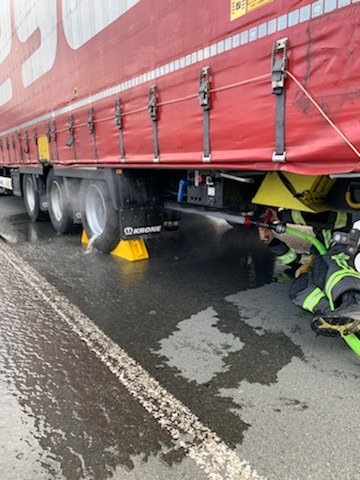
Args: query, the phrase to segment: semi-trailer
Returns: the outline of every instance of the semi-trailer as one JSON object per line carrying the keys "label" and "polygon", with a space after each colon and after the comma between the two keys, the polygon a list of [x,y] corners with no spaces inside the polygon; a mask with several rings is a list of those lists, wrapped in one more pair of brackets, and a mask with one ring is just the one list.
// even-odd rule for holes
{"label": "semi-trailer", "polygon": [[339,210],[357,213],[360,207],[360,67],[360,3],[354,0],[129,0],[2,0],[0,11],[0,186],[23,198],[28,215],[35,221],[49,217],[56,231],[68,234],[76,223],[81,223],[94,246],[105,253],[111,251],[121,239],[132,239],[160,233],[177,222],[182,211],[215,214],[235,223],[244,216],[256,218],[266,205],[308,212]]}

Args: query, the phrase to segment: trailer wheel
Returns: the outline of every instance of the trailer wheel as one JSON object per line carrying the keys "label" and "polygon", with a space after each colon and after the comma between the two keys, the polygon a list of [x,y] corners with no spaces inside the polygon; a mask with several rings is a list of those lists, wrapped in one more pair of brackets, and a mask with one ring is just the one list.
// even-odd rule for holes
{"label": "trailer wheel", "polygon": [[52,225],[57,232],[64,234],[70,233],[73,228],[73,218],[71,206],[66,194],[64,179],[54,175],[53,171],[50,171],[47,178],[46,188],[49,207],[49,214]]}
{"label": "trailer wheel", "polygon": [[83,226],[91,244],[97,249],[106,253],[110,252],[116,247],[120,240],[119,223],[119,214],[113,207],[106,182],[97,182],[91,181],[84,183],[83,189],[83,199],[82,218]]}
{"label": "trailer wheel", "polygon": [[47,220],[48,216],[47,212],[41,211],[40,206],[40,197],[38,191],[36,187],[36,179],[34,175],[28,174],[23,175],[23,183],[22,181],[24,202],[27,214],[33,222]]}

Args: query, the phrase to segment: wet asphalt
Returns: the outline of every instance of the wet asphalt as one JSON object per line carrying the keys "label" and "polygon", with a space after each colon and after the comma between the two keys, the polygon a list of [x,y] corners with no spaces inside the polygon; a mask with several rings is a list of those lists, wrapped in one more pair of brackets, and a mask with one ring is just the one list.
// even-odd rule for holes
{"label": "wet asphalt", "polygon": [[[0,233],[6,249],[0,251],[2,264],[0,288],[0,400],[2,415],[0,422],[0,466],[2,479],[180,479],[231,478],[206,468],[140,401],[138,396],[119,379],[20,272],[24,261],[77,308],[116,345],[120,347],[171,395],[183,404],[233,452],[263,479],[360,479],[360,464],[356,449],[359,439],[359,360],[341,340],[316,337],[308,326],[312,317],[295,308],[287,298],[288,280],[265,246],[259,242],[255,231],[231,227],[224,222],[202,217],[186,216],[178,231],[147,240],[150,260],[132,262],[81,248],[80,233],[69,236],[56,235],[49,222],[33,224],[26,216],[21,198],[0,197]],[[7,254],[7,248],[20,260],[18,270]]]}

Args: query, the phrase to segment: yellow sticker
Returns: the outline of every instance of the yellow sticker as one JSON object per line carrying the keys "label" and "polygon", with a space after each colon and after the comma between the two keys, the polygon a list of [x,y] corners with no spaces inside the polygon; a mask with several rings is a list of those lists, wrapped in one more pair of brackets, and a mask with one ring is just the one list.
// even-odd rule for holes
{"label": "yellow sticker", "polygon": [[274,0],[230,0],[231,9],[230,20],[232,21],[237,19],[244,15],[273,1]]}
{"label": "yellow sticker", "polygon": [[230,20],[232,21],[246,14],[247,12],[247,0],[230,0],[231,2],[231,15]]}
{"label": "yellow sticker", "polygon": [[38,150],[39,161],[43,163],[51,161],[50,160],[50,151],[49,144],[48,140],[46,136],[39,136],[37,140],[37,144]]}

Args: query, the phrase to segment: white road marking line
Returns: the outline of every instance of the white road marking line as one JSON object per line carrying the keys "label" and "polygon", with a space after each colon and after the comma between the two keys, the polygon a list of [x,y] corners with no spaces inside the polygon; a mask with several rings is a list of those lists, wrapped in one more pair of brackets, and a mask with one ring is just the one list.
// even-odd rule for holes
{"label": "white road marking line", "polygon": [[250,466],[246,461],[242,461],[218,436],[202,423],[191,411],[164,388],[153,378],[131,357],[108,337],[85,315],[63,295],[59,292],[26,262],[13,251],[11,247],[0,241],[0,251],[11,265],[22,275],[24,279],[53,310],[56,314],[64,320],[89,348],[109,369],[125,387],[128,391],[181,446],[187,453],[207,475],[210,480],[264,480]]}

